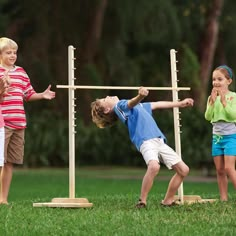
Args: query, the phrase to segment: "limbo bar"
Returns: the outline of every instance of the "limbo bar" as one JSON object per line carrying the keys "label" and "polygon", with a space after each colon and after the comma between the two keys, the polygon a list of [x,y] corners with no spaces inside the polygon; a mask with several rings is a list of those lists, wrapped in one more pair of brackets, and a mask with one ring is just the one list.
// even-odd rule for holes
{"label": "limbo bar", "polygon": [[[57,85],[57,88],[77,89],[85,89],[106,90],[137,90],[141,87],[125,86],[97,86],[81,85],[77,86],[65,85]],[[190,88],[188,87],[148,87],[144,86],[146,89],[151,90],[174,90],[178,91],[183,90],[190,90]]]}

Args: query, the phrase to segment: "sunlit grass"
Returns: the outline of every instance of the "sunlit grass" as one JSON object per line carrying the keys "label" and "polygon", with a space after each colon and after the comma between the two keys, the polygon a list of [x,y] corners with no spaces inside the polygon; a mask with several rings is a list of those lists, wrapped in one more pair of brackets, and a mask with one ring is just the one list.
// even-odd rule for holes
{"label": "sunlit grass", "polygon": [[[69,190],[68,177],[68,170],[17,170],[14,174],[8,206],[0,206],[0,235],[33,235],[102,235],[161,235],[165,236],[170,235],[202,235],[236,235],[236,216],[235,212],[236,206],[236,196],[231,185],[229,187],[230,198],[229,202],[225,203],[218,201],[211,203],[184,205],[171,208],[163,208],[160,204],[161,199],[163,199],[167,186],[169,180],[156,180],[149,196],[147,209],[135,209],[134,206],[138,199],[141,183],[141,178],[145,171],[144,169],[128,169],[114,168],[111,170],[89,168],[81,169],[76,172],[76,197],[84,197],[94,204],[92,208],[82,209],[48,208],[35,208],[32,206],[34,202],[47,202],[56,197],[68,197]],[[187,195],[199,195],[203,198],[218,198],[218,192],[217,183],[214,181],[198,183],[198,182],[184,182],[184,193]],[[130,178],[119,178],[127,174],[130,173]]]}

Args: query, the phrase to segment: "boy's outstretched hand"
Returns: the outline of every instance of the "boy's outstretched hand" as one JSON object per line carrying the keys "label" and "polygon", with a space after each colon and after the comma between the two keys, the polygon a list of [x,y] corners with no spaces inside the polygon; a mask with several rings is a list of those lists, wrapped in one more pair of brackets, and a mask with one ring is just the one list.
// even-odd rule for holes
{"label": "boy's outstretched hand", "polygon": [[54,92],[49,89],[51,89],[51,85],[49,85],[47,89],[42,93],[44,99],[50,100],[54,98],[55,98],[55,92]]}
{"label": "boy's outstretched hand", "polygon": [[184,107],[193,106],[194,102],[194,100],[190,98],[187,98],[185,99],[181,101],[180,100],[181,106],[179,107]]}

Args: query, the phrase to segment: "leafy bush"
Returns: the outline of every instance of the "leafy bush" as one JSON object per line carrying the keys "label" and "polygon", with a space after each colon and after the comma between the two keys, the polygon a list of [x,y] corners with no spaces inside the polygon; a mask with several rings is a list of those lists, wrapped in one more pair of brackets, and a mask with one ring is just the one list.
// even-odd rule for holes
{"label": "leafy bush", "polygon": [[58,114],[53,113],[49,111],[44,111],[39,114],[35,114],[35,115],[28,118],[28,127],[25,133],[25,150],[24,165],[33,167],[44,166],[63,166],[68,163],[68,121],[60,118]]}
{"label": "leafy bush", "polygon": [[[141,155],[136,149],[129,139],[127,128],[120,122],[111,128],[99,129],[93,124],[85,125],[81,119],[77,119],[76,123],[75,148],[75,161],[76,165],[109,165],[138,166],[145,165]],[[68,142],[68,120],[62,118],[60,115],[46,111],[35,115],[28,120],[28,127],[26,131],[25,158],[25,166],[37,167],[42,166],[58,167],[63,166],[68,166],[69,159]],[[205,160],[211,160],[211,126],[208,122],[204,120],[203,114],[193,108],[190,113],[188,109],[181,110],[181,139],[182,159],[191,167],[199,167],[199,163]],[[168,145],[175,149],[173,119],[173,113],[169,110],[163,110],[155,113],[155,118],[160,128],[166,136],[168,141]]]}

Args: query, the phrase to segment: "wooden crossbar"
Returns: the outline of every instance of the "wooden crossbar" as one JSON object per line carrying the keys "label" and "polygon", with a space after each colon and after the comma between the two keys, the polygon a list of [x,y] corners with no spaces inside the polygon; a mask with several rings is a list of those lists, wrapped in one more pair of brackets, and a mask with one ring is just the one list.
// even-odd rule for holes
{"label": "wooden crossbar", "polygon": [[[80,85],[79,86],[73,85],[75,86],[69,85],[58,85],[55,87],[59,88],[76,89],[85,89],[106,90],[137,90],[141,87],[133,86],[98,86]],[[178,91],[183,90],[190,90],[190,88],[188,87],[147,87],[143,86],[147,89],[150,90],[174,90]]]}

